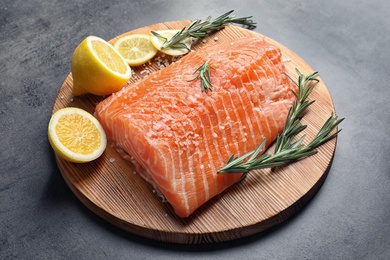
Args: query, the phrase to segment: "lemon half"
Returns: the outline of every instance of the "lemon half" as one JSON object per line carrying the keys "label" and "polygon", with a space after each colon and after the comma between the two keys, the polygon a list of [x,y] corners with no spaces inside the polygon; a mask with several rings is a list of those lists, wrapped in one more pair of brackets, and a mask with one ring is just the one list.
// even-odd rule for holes
{"label": "lemon half", "polygon": [[48,130],[48,139],[53,149],[59,157],[71,162],[82,163],[89,162],[94,160],[101,156],[105,149],[107,144],[107,139],[103,128],[97,119],[93,115],[82,109],[74,107],[69,107],[58,110],[54,113],[49,121]]}
{"label": "lemon half", "polygon": [[138,66],[143,64],[147,62],[153,58],[157,54],[158,50],[154,47],[151,41],[151,35],[143,34],[133,34],[131,35],[127,35],[120,38],[115,42],[114,47],[124,58],[130,66]]}
{"label": "lemon half", "polygon": [[89,93],[102,96],[111,94],[122,88],[131,77],[131,69],[124,59],[114,48],[111,44],[100,38],[95,36],[87,36],[76,48],[72,56],[71,69],[73,80],[73,86],[72,93],[75,97],[87,93]]}
{"label": "lemon half", "polygon": [[[174,48],[162,48],[162,46],[165,41],[163,38],[158,37],[154,35],[152,35],[152,44],[161,52],[171,56],[178,56],[187,54],[191,48],[192,44],[192,39],[188,38],[181,42],[181,43],[186,44],[184,45],[188,48],[178,48],[180,49]],[[158,34],[167,39],[171,39],[176,33],[180,31],[181,30],[157,30],[159,31],[154,31]]]}

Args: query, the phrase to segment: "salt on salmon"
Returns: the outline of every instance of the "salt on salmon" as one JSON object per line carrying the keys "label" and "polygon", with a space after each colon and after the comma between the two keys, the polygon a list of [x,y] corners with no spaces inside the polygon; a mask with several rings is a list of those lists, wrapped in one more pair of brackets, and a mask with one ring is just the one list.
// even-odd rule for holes
{"label": "salt on salmon", "polygon": [[[282,131],[288,111],[295,97],[291,90],[296,90],[295,84],[286,76],[281,51],[276,47],[259,38],[244,38],[208,47],[192,52],[171,65],[153,73],[136,83],[128,85],[96,105],[96,116],[101,123],[109,139],[126,152],[137,167],[137,172],[165,197],[179,217],[188,217],[203,204],[235,183],[241,178],[241,174],[218,174],[217,171],[224,166],[231,155],[239,156],[253,150],[266,138],[266,147],[270,145]],[[202,92],[200,80],[194,80],[194,72],[206,61],[214,69],[210,69],[212,90]]]}

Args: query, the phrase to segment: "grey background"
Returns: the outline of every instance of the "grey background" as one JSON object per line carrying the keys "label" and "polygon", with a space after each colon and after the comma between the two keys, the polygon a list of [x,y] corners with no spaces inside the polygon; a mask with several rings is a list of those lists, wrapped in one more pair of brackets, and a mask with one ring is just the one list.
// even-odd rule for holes
{"label": "grey background", "polygon": [[[349,0],[313,1],[257,1],[120,1],[43,1],[2,0],[0,6],[0,229],[0,259],[179,259],[183,258],[244,259],[390,259],[390,158],[389,117],[390,79],[390,2],[386,0],[356,1]],[[200,246],[176,245],[145,239],[125,232],[107,223],[91,212],[76,198],[64,182],[56,165],[46,134],[52,106],[59,89],[70,70],[71,55],[78,43],[88,35],[96,35],[108,40],[126,31],[158,22],[202,18],[219,15],[233,8],[238,16],[253,15],[257,25],[256,31],[277,40],[298,54],[317,70],[331,93],[338,115],[347,118],[342,124],[333,165],[324,184],[313,200],[296,215],[284,223],[263,233],[235,241]]]}

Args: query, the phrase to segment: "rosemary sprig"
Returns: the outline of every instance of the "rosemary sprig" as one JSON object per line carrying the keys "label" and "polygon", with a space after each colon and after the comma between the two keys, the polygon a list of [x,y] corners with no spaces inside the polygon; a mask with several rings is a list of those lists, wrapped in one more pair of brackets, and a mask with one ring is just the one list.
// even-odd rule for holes
{"label": "rosemary sprig", "polygon": [[224,28],[226,24],[232,23],[239,24],[246,26],[250,29],[256,28],[255,23],[251,20],[252,16],[237,18],[235,18],[235,15],[230,15],[235,11],[232,10],[212,20],[210,15],[203,21],[199,19],[192,22],[187,28],[185,27],[180,31],[175,34],[171,39],[167,39],[156,32],[152,31],[153,35],[165,41],[161,48],[186,49],[188,50],[187,46],[182,41],[188,38],[193,37],[199,39],[201,39],[209,35],[213,32],[217,31]]}
{"label": "rosemary sprig", "polygon": [[296,98],[292,105],[287,116],[283,132],[278,136],[275,147],[275,153],[277,153],[282,150],[283,150],[284,146],[291,142],[291,139],[306,128],[306,125],[301,125],[300,121],[303,116],[303,112],[313,103],[315,102],[314,100],[310,101],[306,100],[311,93],[315,85],[315,84],[319,82],[317,78],[318,76],[318,72],[315,72],[306,76],[302,75],[297,69],[298,78],[298,82],[296,84],[298,88],[298,94],[293,89],[292,91]]}
{"label": "rosemary sprig", "polygon": [[310,84],[318,82],[316,78],[318,73],[315,72],[307,76],[303,75],[297,70],[299,76],[297,85],[299,93],[293,93],[297,98],[290,109],[286,120],[283,132],[278,137],[275,146],[274,154],[266,153],[258,156],[261,151],[263,151],[266,140],[264,139],[256,149],[240,157],[231,156],[226,165],[219,170],[218,173],[244,173],[244,178],[249,171],[256,169],[272,168],[284,165],[317,153],[317,148],[328,141],[337,136],[341,129],[333,133],[332,132],[345,118],[340,119],[336,116],[331,115],[310,143],[305,146],[303,142],[306,136],[304,135],[295,141],[293,140],[295,136],[306,128],[306,125],[301,125],[300,121],[303,116],[303,112],[315,101],[306,101],[307,98],[314,88],[315,84]]}
{"label": "rosemary sprig", "polygon": [[212,90],[212,87],[210,75],[210,69],[215,69],[209,65],[207,61],[203,63],[194,73],[199,72],[197,76],[193,79],[188,81],[193,81],[197,79],[200,79],[201,81],[201,87],[202,91],[206,92],[209,90],[213,91]]}

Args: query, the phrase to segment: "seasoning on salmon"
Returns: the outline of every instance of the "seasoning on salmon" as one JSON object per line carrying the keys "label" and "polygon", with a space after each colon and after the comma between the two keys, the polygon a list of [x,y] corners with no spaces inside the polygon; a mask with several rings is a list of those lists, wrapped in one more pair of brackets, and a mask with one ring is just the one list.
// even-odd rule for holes
{"label": "seasoning on salmon", "polygon": [[[227,161],[232,154],[239,156],[255,149],[265,137],[267,141],[266,147],[274,141],[283,128],[288,111],[295,97],[291,91],[297,87],[286,77],[281,52],[278,48],[259,38],[243,38],[237,40],[201,49],[190,53],[178,61],[146,77],[135,84],[131,84],[99,103],[96,108],[96,115],[106,132],[108,138],[125,151],[134,161],[140,174],[160,192],[172,206],[176,214],[181,217],[188,217],[200,206],[238,181],[242,174],[218,174],[217,172]],[[213,68],[210,72],[212,90],[206,92],[201,90],[201,80],[193,80],[195,71],[206,61]]]}

